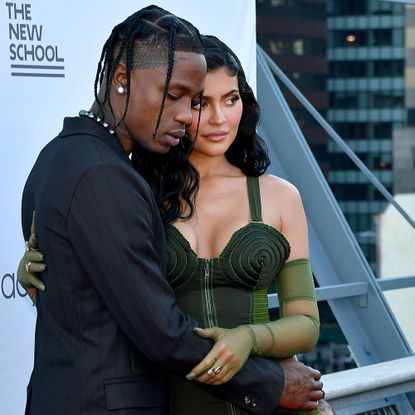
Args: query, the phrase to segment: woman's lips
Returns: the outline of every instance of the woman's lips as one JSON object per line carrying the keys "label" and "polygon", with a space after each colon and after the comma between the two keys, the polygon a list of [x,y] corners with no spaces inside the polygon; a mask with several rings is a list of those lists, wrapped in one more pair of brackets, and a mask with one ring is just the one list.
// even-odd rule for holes
{"label": "woman's lips", "polygon": [[213,142],[217,142],[221,141],[227,137],[228,133],[227,131],[218,131],[216,132],[215,132],[203,135],[204,138],[208,140]]}

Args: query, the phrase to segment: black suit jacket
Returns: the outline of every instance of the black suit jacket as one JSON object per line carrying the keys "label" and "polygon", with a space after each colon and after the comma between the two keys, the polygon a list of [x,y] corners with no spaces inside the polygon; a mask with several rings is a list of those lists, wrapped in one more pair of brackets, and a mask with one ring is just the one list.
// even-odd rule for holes
{"label": "black suit jacket", "polygon": [[[38,415],[164,414],[168,412],[167,374],[171,372],[183,376],[204,357],[212,344],[191,332],[196,323],[177,308],[174,294],[165,277],[166,251],[164,230],[152,192],[144,180],[133,168],[117,139],[103,127],[86,118],[66,118],[62,132],[42,150],[29,176],[23,193],[22,220],[24,237],[29,237],[32,212],[36,210],[36,227],[39,243],[47,263],[47,270],[41,275],[47,287],[45,292],[38,293],[34,367],[28,389],[27,414]],[[259,358],[251,358],[237,376],[223,386],[201,386],[255,414],[271,414],[277,406],[283,385],[283,373],[279,365]]]}

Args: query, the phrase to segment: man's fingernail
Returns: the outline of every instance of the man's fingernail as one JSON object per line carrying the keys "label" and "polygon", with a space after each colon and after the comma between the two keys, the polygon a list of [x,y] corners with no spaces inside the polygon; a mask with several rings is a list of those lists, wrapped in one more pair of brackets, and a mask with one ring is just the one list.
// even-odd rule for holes
{"label": "man's fingernail", "polygon": [[187,375],[186,374],[186,378],[189,380],[193,380],[194,379],[196,375],[192,372]]}
{"label": "man's fingernail", "polygon": [[45,291],[45,285],[42,285],[38,288],[42,291]]}
{"label": "man's fingernail", "polygon": [[200,332],[202,329],[198,327],[194,327],[193,330],[195,332]]}

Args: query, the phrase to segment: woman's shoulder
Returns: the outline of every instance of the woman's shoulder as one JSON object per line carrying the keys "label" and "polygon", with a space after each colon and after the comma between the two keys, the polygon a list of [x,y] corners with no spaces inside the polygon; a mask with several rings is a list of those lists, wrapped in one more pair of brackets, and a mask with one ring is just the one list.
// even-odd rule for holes
{"label": "woman's shoulder", "polygon": [[266,222],[273,224],[277,229],[282,230],[284,229],[283,224],[304,211],[303,205],[299,191],[294,184],[282,178],[272,175],[264,175],[260,177],[261,200],[262,200],[263,217]]}
{"label": "woman's shoulder", "polygon": [[299,192],[296,186],[290,182],[280,177],[273,175],[265,174],[260,177],[260,182],[261,194],[273,198],[295,200],[299,198],[300,196]]}

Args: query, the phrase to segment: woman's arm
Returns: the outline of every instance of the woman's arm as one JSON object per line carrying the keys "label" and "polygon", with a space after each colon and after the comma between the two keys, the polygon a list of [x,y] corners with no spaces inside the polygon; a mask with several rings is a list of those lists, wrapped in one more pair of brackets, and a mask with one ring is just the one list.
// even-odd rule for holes
{"label": "woman's arm", "polygon": [[250,332],[254,345],[253,354],[276,357],[286,357],[312,350],[317,342],[319,333],[319,316],[312,273],[309,260],[307,223],[300,195],[295,186],[283,180],[273,176],[264,176],[261,181],[261,187],[264,221],[272,224],[281,231],[290,243],[291,249],[289,258],[277,276],[277,292],[279,300],[280,319],[266,324],[249,325],[247,327]]}
{"label": "woman's arm", "polygon": [[313,349],[318,339],[319,331],[319,317],[314,286],[309,260],[305,259],[298,259],[288,262],[277,276],[277,289],[279,301],[280,319],[264,324],[246,325],[247,329],[251,334],[253,346],[251,354],[274,357],[288,357],[298,353],[306,352]]}

